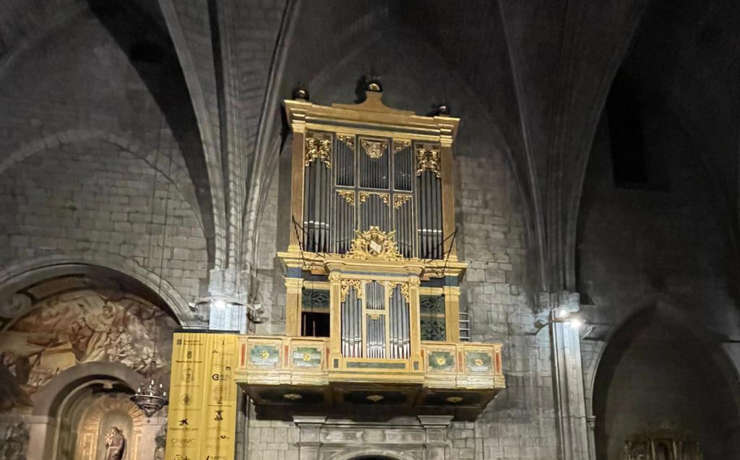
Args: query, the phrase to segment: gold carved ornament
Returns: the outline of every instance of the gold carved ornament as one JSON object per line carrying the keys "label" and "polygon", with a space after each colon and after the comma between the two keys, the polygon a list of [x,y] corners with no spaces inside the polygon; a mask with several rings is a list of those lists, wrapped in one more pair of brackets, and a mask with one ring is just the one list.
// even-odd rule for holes
{"label": "gold carved ornament", "polygon": [[394,209],[398,209],[400,208],[413,197],[409,194],[395,194],[394,197],[393,201],[393,205]]}
{"label": "gold carved ornament", "polygon": [[337,134],[337,139],[346,144],[350,149],[354,149],[354,139],[355,139],[354,135]]}
{"label": "gold carved ornament", "polygon": [[350,289],[350,288],[354,288],[357,294],[357,297],[361,299],[364,295],[362,288],[362,280],[352,280],[342,279],[340,285],[340,293],[341,301],[344,302]]}
{"label": "gold carved ornament", "polygon": [[304,164],[307,168],[314,160],[318,160],[322,162],[329,168],[331,168],[331,144],[332,142],[331,135],[318,133],[309,133],[306,138],[305,143],[305,155]]}
{"label": "gold carved ornament", "polygon": [[410,147],[411,142],[408,140],[394,140],[393,143],[393,147],[394,153],[397,153],[401,151]]}
{"label": "gold carved ornament", "polygon": [[365,232],[357,230],[355,239],[352,241],[350,250],[344,257],[350,259],[357,259],[361,260],[374,259],[379,259],[389,261],[393,261],[403,259],[403,257],[399,252],[394,238],[395,232],[383,232],[377,226],[372,226]]}
{"label": "gold carved ornament", "polygon": [[355,195],[353,190],[337,190],[338,195],[346,201],[348,205],[353,206],[354,206],[355,202]]}
{"label": "gold carved ornament", "polygon": [[407,303],[411,303],[410,302],[409,283],[402,283],[401,286],[400,290],[401,294]]}
{"label": "gold carved ornament", "polygon": [[367,156],[373,159],[377,159],[381,158],[384,154],[387,146],[386,142],[381,140],[377,140],[361,139],[361,145]]}
{"label": "gold carved ornament", "polygon": [[421,175],[425,170],[429,170],[433,172],[437,178],[441,178],[441,154],[439,146],[431,144],[418,144],[416,147],[416,156],[417,168],[416,172],[417,176]]}
{"label": "gold carved ornament", "polygon": [[390,197],[390,193],[377,192],[363,191],[359,191],[359,199],[360,203],[365,203],[370,196],[376,196],[382,199],[385,205],[389,205]]}

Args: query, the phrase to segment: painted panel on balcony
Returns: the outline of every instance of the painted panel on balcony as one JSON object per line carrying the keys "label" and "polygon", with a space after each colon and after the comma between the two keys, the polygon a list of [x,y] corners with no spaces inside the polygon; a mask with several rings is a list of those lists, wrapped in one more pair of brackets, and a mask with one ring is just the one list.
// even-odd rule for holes
{"label": "painted panel on balcony", "polygon": [[249,358],[250,356],[250,364],[254,366],[274,368],[278,366],[279,360],[279,351],[278,346],[266,344],[255,344],[250,349]]}
{"label": "painted panel on balcony", "polygon": [[314,347],[296,347],[293,349],[292,358],[293,366],[300,368],[317,368],[321,366],[321,358],[322,354],[321,349]]}
{"label": "painted panel on balcony", "polygon": [[428,365],[430,370],[437,371],[453,371],[455,367],[455,360],[453,352],[443,351],[433,351],[428,353]]}
{"label": "painted panel on balcony", "polygon": [[465,351],[465,358],[466,368],[468,372],[479,373],[490,373],[492,369],[492,362],[491,355],[485,352],[475,351]]}

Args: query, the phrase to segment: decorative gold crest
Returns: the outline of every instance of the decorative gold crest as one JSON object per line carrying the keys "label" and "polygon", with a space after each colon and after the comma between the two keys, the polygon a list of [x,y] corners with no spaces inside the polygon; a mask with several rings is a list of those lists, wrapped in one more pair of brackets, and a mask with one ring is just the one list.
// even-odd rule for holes
{"label": "decorative gold crest", "polygon": [[438,145],[430,144],[416,144],[416,155],[417,167],[416,174],[421,175],[426,169],[431,170],[439,179],[441,176],[440,172],[441,166],[441,159],[440,148]]}
{"label": "decorative gold crest", "polygon": [[387,143],[385,141],[377,140],[361,139],[361,145],[367,156],[373,159],[377,159],[381,158],[384,154],[386,150]]}
{"label": "decorative gold crest", "polygon": [[384,232],[375,226],[371,226],[368,231],[361,231],[357,230],[355,239],[352,241],[350,250],[345,256],[345,258],[366,260],[369,259],[380,259],[389,261],[398,260],[403,258],[399,252],[395,240],[395,232]]}
{"label": "decorative gold crest", "polygon": [[305,167],[309,166],[314,160],[318,160],[324,163],[329,168],[331,168],[331,144],[332,142],[331,135],[327,133],[318,133],[312,132],[307,135],[305,142]]}

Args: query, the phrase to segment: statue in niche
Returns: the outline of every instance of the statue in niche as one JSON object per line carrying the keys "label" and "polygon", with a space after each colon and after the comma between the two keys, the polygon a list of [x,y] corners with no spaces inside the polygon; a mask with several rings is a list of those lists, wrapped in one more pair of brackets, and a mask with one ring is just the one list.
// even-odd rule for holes
{"label": "statue in niche", "polygon": [[0,448],[0,460],[25,460],[26,456],[26,451],[29,439],[29,434],[26,426],[22,421],[7,427],[3,436],[3,444]]}
{"label": "statue in niche", "polygon": [[105,455],[104,460],[122,460],[125,448],[126,440],[120,428],[114,425],[105,437]]}

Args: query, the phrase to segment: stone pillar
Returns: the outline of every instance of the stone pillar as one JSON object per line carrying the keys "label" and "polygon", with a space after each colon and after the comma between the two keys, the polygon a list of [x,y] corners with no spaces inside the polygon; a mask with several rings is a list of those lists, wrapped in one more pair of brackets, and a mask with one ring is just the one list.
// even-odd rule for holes
{"label": "stone pillar", "polygon": [[425,430],[426,440],[424,460],[448,460],[449,445],[447,440],[448,436],[448,427],[452,420],[453,416],[417,416]]}
{"label": "stone pillar", "polygon": [[48,416],[24,416],[24,423],[28,426],[29,436],[29,441],[26,452],[26,459],[41,459],[54,458],[54,441],[56,426],[56,419]]}
{"label": "stone pillar", "polygon": [[594,460],[596,459],[595,442],[595,433],[596,417],[592,415],[587,417],[586,421],[588,430],[588,445],[589,459]]}
{"label": "stone pillar", "polygon": [[299,460],[318,460],[320,452],[320,435],[321,429],[326,421],[326,417],[320,416],[294,416],[293,421],[299,429],[299,439],[297,444],[299,451]]}
{"label": "stone pillar", "polygon": [[237,331],[243,334],[247,332],[248,325],[246,304],[247,300],[245,292],[246,286],[242,286],[241,279],[244,273],[239,273],[233,268],[226,269],[210,269],[209,277],[208,297],[201,299],[198,303],[199,309],[208,311],[198,311],[198,315],[208,318],[208,329],[219,331]]}
{"label": "stone pillar", "polygon": [[550,327],[552,345],[555,398],[561,460],[584,460],[591,459],[589,449],[586,409],[580,343],[580,329],[562,320],[564,314],[571,315],[579,311],[580,306],[578,293],[561,292],[545,294],[552,313]]}

